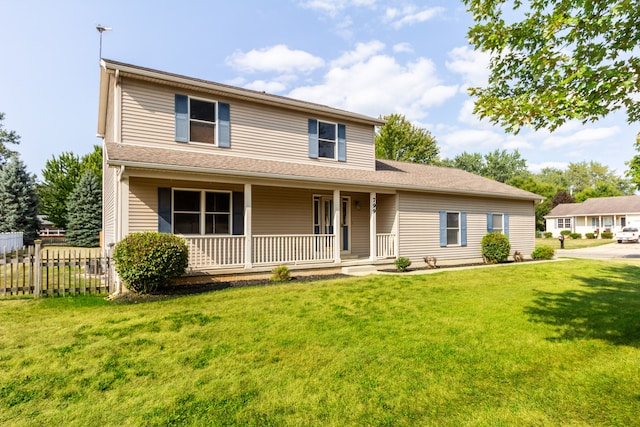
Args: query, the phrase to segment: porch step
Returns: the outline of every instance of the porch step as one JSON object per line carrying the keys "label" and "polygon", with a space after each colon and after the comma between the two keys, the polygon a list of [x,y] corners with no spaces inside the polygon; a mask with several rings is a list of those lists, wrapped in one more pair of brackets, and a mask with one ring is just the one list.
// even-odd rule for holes
{"label": "porch step", "polygon": [[373,265],[361,265],[357,266],[350,266],[342,268],[342,273],[347,275],[360,276],[368,275],[377,273],[377,268]]}

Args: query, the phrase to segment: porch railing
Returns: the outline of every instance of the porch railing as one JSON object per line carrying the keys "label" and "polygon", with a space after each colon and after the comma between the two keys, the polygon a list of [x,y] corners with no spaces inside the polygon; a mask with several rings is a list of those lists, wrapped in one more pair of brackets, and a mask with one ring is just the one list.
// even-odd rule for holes
{"label": "porch railing", "polygon": [[[335,239],[334,235],[324,234],[310,234],[306,235],[258,235],[252,236],[252,246],[251,261],[253,265],[327,262],[334,261],[334,249]],[[189,248],[189,266],[194,269],[203,268],[240,267],[245,265],[245,236],[207,236],[205,237],[186,237]],[[395,258],[395,234],[389,233],[376,235],[376,258]]]}
{"label": "porch railing", "polygon": [[245,240],[244,236],[207,236],[205,237],[186,237],[189,248],[189,267],[194,268],[208,268],[223,267],[244,266],[244,256]]}
{"label": "porch railing", "polygon": [[257,235],[252,237],[253,249],[253,264],[260,264],[283,263],[304,262],[323,262],[332,261],[334,257],[333,247],[334,243],[334,236],[323,234],[311,234],[309,235]]}
{"label": "porch railing", "polygon": [[389,233],[381,233],[376,235],[376,256],[379,258],[391,258],[395,257],[395,234]]}

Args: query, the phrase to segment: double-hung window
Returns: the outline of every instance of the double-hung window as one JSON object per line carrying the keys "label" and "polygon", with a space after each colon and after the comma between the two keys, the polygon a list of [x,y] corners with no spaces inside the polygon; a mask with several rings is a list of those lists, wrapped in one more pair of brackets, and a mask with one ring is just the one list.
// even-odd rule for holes
{"label": "double-hung window", "polygon": [[460,245],[460,214],[457,212],[447,212],[446,217],[446,232],[447,246],[452,245]]}
{"label": "double-hung window", "polygon": [[179,234],[213,235],[218,234],[230,234],[231,228],[231,193],[225,192],[197,191],[198,190],[173,190],[173,227],[174,233]]}
{"label": "double-hung window", "polygon": [[318,156],[322,158],[335,159],[337,142],[337,126],[336,124],[318,121]]}
{"label": "double-hung window", "polygon": [[455,246],[467,246],[467,216],[466,212],[462,212],[440,211],[439,215],[440,229],[440,247]]}
{"label": "double-hung window", "polygon": [[207,144],[228,148],[230,147],[230,104],[192,97],[185,95],[175,94],[175,140],[179,142],[191,142]]}
{"label": "double-hung window", "polygon": [[557,221],[557,229],[570,229],[571,227],[571,219],[569,218],[558,218]]}
{"label": "double-hung window", "polygon": [[346,147],[346,125],[317,120],[318,119],[308,119],[308,139],[309,157],[315,159],[319,158],[336,160],[342,162],[346,161],[347,152]]}
{"label": "double-hung window", "polygon": [[191,98],[189,100],[189,141],[196,142],[215,144],[216,110],[216,103],[214,102]]}

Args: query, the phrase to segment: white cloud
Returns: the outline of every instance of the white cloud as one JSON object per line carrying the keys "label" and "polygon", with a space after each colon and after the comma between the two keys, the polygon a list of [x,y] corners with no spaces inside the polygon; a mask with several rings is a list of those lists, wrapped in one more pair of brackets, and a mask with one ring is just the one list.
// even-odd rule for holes
{"label": "white cloud", "polygon": [[448,56],[449,60],[445,64],[448,69],[453,72],[459,74],[464,78],[464,87],[474,87],[486,85],[489,75],[489,62],[490,58],[489,54],[471,49],[467,46],[455,48],[448,52]]}
{"label": "white cloud", "polygon": [[399,43],[394,45],[393,47],[393,51],[397,53],[412,53],[414,52],[413,48],[411,44],[404,42],[406,43]]}
{"label": "white cloud", "polygon": [[594,143],[612,138],[620,132],[620,128],[616,125],[611,127],[591,128],[578,131],[569,135],[559,136],[551,136],[545,139],[542,145],[544,149],[553,149],[561,147],[572,146],[580,148],[594,144]]}
{"label": "white cloud", "polygon": [[242,87],[249,89],[271,93],[276,93],[281,92],[287,89],[287,85],[282,82],[274,81],[256,80],[245,85]]}
{"label": "white cloud", "polygon": [[568,167],[569,162],[556,162],[546,161],[548,162],[534,163],[528,164],[528,169],[532,172],[537,173],[541,172],[545,168],[554,168],[564,170]]}
{"label": "white cloud", "polygon": [[392,8],[388,8],[385,14],[384,21],[390,23],[393,28],[399,29],[405,26],[428,21],[445,10],[444,8],[438,7],[419,9],[414,5],[404,7],[403,9]]}
{"label": "white cloud", "polygon": [[509,150],[517,150],[530,149],[533,147],[531,143],[529,143],[527,139],[523,137],[513,136],[515,137],[508,137],[506,141],[502,145],[503,148]]}
{"label": "white cloud", "polygon": [[372,41],[368,43],[357,43],[355,50],[350,51],[343,54],[337,59],[331,62],[331,67],[346,67],[366,60],[372,56],[384,50],[385,46],[382,42],[376,41]]}
{"label": "white cloud", "polygon": [[281,73],[304,72],[310,72],[324,65],[324,60],[309,53],[301,50],[293,50],[285,45],[282,44],[258,50],[254,49],[246,53],[239,51],[234,52],[232,55],[226,58],[226,64],[242,72],[277,72]]}
{"label": "white cloud", "polygon": [[463,129],[465,130],[458,130],[442,136],[438,140],[443,142],[448,148],[454,148],[459,151],[477,152],[482,150],[499,148],[504,140],[503,136],[489,130]]}
{"label": "white cloud", "polygon": [[426,117],[428,108],[439,105],[456,95],[458,86],[446,86],[440,83],[433,62],[425,58],[420,58],[414,62],[403,64],[398,63],[395,58],[380,54],[369,56],[380,46],[374,43],[361,45],[352,52],[346,53],[332,63],[332,67],[325,75],[321,84],[299,87],[288,93],[292,97],[312,101],[374,116],[384,115],[396,112],[403,114],[410,120],[414,121]]}
{"label": "white cloud", "polygon": [[299,5],[305,8],[316,10],[320,11],[331,16],[336,16],[341,11],[350,7],[374,7],[376,3],[376,0],[307,0],[299,2]]}

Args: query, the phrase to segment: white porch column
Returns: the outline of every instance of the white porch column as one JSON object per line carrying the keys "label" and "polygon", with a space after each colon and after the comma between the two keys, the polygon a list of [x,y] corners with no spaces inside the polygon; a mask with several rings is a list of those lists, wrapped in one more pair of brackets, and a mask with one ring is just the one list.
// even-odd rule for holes
{"label": "white porch column", "polygon": [[340,190],[334,190],[333,195],[333,228],[334,234],[334,263],[341,263],[341,252],[342,242],[341,235],[342,237],[341,228],[341,219],[340,215],[341,207]]}
{"label": "white porch column", "polygon": [[370,255],[369,259],[374,262],[377,258],[377,223],[376,219],[377,203],[377,194],[374,192],[370,193],[369,211],[370,219]]}
{"label": "white porch column", "polygon": [[252,236],[252,184],[244,184],[244,233],[245,237],[244,258],[244,268],[249,270],[252,266],[252,255],[253,251],[252,244],[253,243]]}

